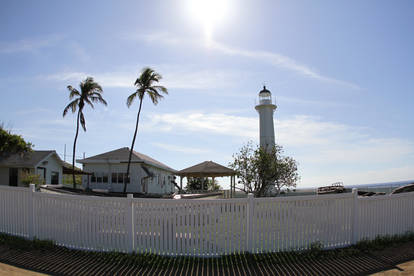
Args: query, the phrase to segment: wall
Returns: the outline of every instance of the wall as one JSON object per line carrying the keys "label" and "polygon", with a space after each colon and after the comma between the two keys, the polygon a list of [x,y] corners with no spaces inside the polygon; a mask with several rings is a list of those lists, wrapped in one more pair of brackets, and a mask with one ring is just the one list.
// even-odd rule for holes
{"label": "wall", "polygon": [[[62,174],[63,172],[62,165],[58,160],[54,154],[53,154],[38,164],[38,167],[45,167],[46,169],[46,176],[45,183],[47,184],[51,184],[51,175],[52,171],[58,172],[59,174],[59,184],[63,183],[62,182]],[[36,169],[36,173],[41,175],[42,177],[43,175],[43,170]],[[41,164],[45,161],[47,161],[47,164]],[[20,184],[20,179],[19,182]]]}
{"label": "wall", "polygon": [[[138,193],[142,193],[143,189],[142,184],[147,184],[147,193],[156,194],[165,194],[173,192],[174,188],[170,181],[168,181],[168,175],[172,179],[173,175],[172,173],[153,167],[147,166],[148,170],[153,173],[155,177],[151,178],[145,178],[145,182],[141,182],[141,179],[147,176],[146,172],[142,169],[141,164],[133,163],[130,169],[130,176],[131,180],[127,187],[127,192]],[[126,173],[127,169],[127,164],[112,163],[96,164],[87,164],[89,163],[83,165],[83,171],[98,174],[104,174],[108,175],[108,183],[93,183],[89,180],[89,188],[94,189],[103,189],[115,192],[123,192],[124,184],[122,183],[112,183],[112,173]],[[82,184],[85,189],[88,185],[88,176],[83,176],[82,180]],[[165,179],[165,185],[164,182],[164,177]]]}
{"label": "wall", "polygon": [[9,168],[0,168],[0,185],[4,185],[8,186],[9,184]]}

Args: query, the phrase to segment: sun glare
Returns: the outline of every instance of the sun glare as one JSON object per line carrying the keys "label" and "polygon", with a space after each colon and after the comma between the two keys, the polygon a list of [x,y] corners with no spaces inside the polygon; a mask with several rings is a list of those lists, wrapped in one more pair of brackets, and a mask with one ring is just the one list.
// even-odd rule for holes
{"label": "sun glare", "polygon": [[228,12],[228,0],[188,0],[190,12],[193,17],[203,25],[206,38],[209,42],[212,38],[213,29],[219,25],[224,19]]}

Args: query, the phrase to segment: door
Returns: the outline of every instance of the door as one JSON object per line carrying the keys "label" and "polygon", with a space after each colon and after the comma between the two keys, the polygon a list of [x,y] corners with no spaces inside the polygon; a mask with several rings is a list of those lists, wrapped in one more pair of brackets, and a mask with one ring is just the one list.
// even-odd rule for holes
{"label": "door", "polygon": [[52,171],[51,174],[51,184],[55,185],[59,184],[59,172]]}
{"label": "door", "polygon": [[9,186],[17,186],[18,182],[18,169],[16,168],[9,168]]}

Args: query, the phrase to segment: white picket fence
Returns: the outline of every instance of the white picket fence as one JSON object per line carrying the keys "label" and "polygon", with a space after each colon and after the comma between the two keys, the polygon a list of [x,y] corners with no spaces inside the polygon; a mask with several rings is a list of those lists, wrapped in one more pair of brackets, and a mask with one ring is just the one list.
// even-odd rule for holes
{"label": "white picket fence", "polygon": [[164,255],[215,256],[243,252],[274,252],[307,249],[313,242],[319,242],[326,248],[344,247],[365,238],[372,239],[379,235],[401,234],[414,230],[414,193],[366,198],[358,198],[356,192],[336,195],[289,197],[277,198],[254,198],[250,196],[246,199],[190,200],[111,198],[52,194],[36,192],[29,188],[0,186],[0,232],[25,237],[53,240],[59,245],[79,249],[100,251],[147,252]]}

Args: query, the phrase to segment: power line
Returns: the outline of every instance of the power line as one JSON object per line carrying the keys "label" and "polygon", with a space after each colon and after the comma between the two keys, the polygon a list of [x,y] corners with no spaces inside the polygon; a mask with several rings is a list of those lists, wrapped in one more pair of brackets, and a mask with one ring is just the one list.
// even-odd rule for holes
{"label": "power line", "polygon": [[[64,157],[64,154],[60,153],[57,154],[62,158],[63,155]],[[66,154],[66,157],[73,157],[73,155]],[[75,158],[83,158],[83,156],[76,156],[75,154]]]}

